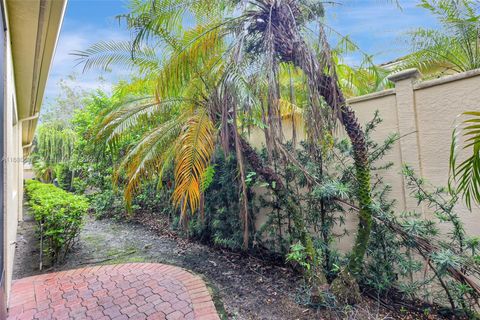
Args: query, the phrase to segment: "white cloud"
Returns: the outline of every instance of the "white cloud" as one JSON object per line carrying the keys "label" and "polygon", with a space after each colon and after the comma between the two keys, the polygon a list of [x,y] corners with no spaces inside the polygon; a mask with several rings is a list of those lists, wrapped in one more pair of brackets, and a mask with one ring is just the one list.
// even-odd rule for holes
{"label": "white cloud", "polygon": [[[61,94],[61,89],[59,85],[61,79],[68,85],[79,90],[93,90],[100,89],[109,92],[112,87],[112,83],[124,78],[128,75],[128,71],[117,68],[113,68],[112,72],[107,72],[93,69],[83,74],[82,66],[78,65],[77,57],[71,54],[76,51],[81,51],[86,49],[91,45],[99,41],[106,40],[110,40],[119,41],[128,39],[128,32],[124,31],[119,28],[109,28],[99,29],[92,25],[81,25],[73,21],[68,21],[68,26],[64,26],[58,42],[52,66],[50,72],[45,93],[44,103],[48,103]],[[73,79],[68,78],[73,74]],[[100,78],[104,78],[103,82]]]}

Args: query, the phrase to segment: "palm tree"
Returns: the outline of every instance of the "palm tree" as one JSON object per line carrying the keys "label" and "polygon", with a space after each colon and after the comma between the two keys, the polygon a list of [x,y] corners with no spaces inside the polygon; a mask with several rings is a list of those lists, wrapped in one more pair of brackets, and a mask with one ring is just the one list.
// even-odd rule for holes
{"label": "palm tree", "polygon": [[[449,185],[451,190],[456,186],[456,192],[462,194],[468,208],[471,209],[472,203],[480,204],[480,112],[476,111],[464,112],[462,116],[467,117],[453,132],[453,137],[451,146],[450,161],[450,171],[451,177]],[[465,159],[458,163],[458,157],[463,154]],[[465,150],[468,150],[468,154],[464,154]],[[464,145],[462,147],[462,141]]]}
{"label": "palm tree", "polygon": [[441,27],[434,29],[427,29],[421,28],[414,31],[410,34],[413,53],[406,58],[405,62],[401,64],[401,68],[418,67],[422,70],[427,72],[434,71],[434,75],[441,75],[447,73],[457,73],[480,68],[480,21],[478,9],[478,1],[472,0],[422,0],[420,6],[424,8],[437,17]]}
{"label": "palm tree", "polygon": [[[343,125],[352,143],[358,187],[358,200],[360,205],[359,226],[357,237],[347,270],[355,274],[361,271],[363,259],[370,234],[372,221],[370,186],[370,176],[367,149],[364,133],[352,109],[347,105],[336,76],[330,50],[321,25],[319,26],[320,38],[322,42],[323,54],[320,60],[307,42],[304,35],[307,24],[323,14],[323,6],[306,1],[292,1],[264,0],[253,2],[253,8],[246,12],[243,22],[243,30],[247,30],[244,35],[250,48],[250,52],[256,53],[260,50],[266,52],[266,64],[270,66],[270,73],[273,78],[279,61],[292,64],[302,70],[307,78],[312,95],[311,114],[316,123],[312,123],[311,135],[316,141],[321,141],[323,132],[318,126],[322,123],[321,119],[314,118],[322,115],[318,102],[314,98],[321,98],[331,107],[333,116],[338,117]],[[274,94],[276,84],[273,80],[269,90]],[[269,107],[274,108],[275,100],[269,102]]]}
{"label": "palm tree", "polygon": [[[361,270],[372,223],[369,167],[365,135],[352,109],[347,105],[338,81],[331,51],[326,40],[321,19],[324,13],[322,2],[306,0],[199,1],[175,0],[151,0],[145,3],[135,0],[130,14],[123,17],[134,34],[133,41],[121,44],[104,42],[78,53],[86,69],[96,66],[107,67],[114,62],[136,67],[155,83],[155,95],[148,97],[138,97],[114,111],[105,118],[101,135],[112,144],[132,126],[138,125],[144,117],[154,118],[158,122],[127,155],[121,165],[128,177],[126,192],[127,199],[138,187],[141,179],[161,173],[174,161],[176,184],[174,202],[182,206],[182,216],[185,220],[188,207],[193,212],[200,206],[202,197],[200,185],[204,173],[209,164],[216,140],[226,153],[233,147],[237,155],[242,194],[244,229],[248,233],[248,213],[244,170],[245,162],[268,183],[286,209],[292,213],[302,242],[313,260],[315,254],[312,241],[296,201],[289,194],[281,178],[269,164],[264,164],[257,153],[239,133],[237,126],[239,116],[248,117],[258,111],[266,125],[264,130],[270,162],[280,161],[279,155],[285,153],[282,120],[284,105],[295,106],[295,90],[290,90],[289,98],[282,96],[284,71],[295,72],[309,93],[305,98],[306,125],[309,140],[321,146],[327,132],[334,128],[336,119],[340,120],[352,142],[356,171],[360,209],[357,239],[345,274],[358,274]],[[188,30],[183,30],[182,23],[184,15],[195,16],[196,26]],[[314,41],[308,27],[318,21],[318,32]],[[312,49],[318,35],[320,39],[319,51]],[[290,82],[290,89],[296,86]],[[326,113],[325,104],[330,111]]]}

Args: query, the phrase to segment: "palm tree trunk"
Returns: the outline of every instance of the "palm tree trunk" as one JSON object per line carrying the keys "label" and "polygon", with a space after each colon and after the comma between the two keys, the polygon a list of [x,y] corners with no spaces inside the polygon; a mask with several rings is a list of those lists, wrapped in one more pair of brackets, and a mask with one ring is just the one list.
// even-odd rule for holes
{"label": "palm tree trunk", "polygon": [[358,192],[357,196],[360,208],[359,217],[359,224],[355,242],[347,269],[347,272],[358,275],[362,268],[364,258],[367,248],[372,226],[370,167],[369,164],[367,146],[365,135],[357,118],[353,110],[347,104],[336,78],[325,74],[325,66],[322,67],[315,54],[308,47],[305,42],[301,41],[296,43],[288,57],[282,56],[285,61],[291,62],[296,66],[303,70],[308,78],[311,88],[315,90],[335,112],[343,125],[348,136],[352,144],[358,188]]}
{"label": "palm tree trunk", "polygon": [[239,136],[237,125],[236,108],[233,108],[233,131],[235,143],[235,147],[237,159],[238,169],[240,173],[240,179],[239,183],[241,188],[241,198],[242,204],[240,212],[240,217],[243,222],[243,250],[248,250],[249,244],[249,220],[247,190],[245,173],[245,169],[242,150],[240,144],[240,134]]}
{"label": "palm tree trunk", "polygon": [[358,186],[358,199],[360,207],[359,220],[359,226],[355,243],[347,269],[347,273],[358,274],[361,270],[370,235],[372,224],[370,170],[365,135],[355,114],[346,102],[335,75],[335,70],[326,37],[322,27],[320,25],[320,45],[322,45],[322,60],[318,59],[316,54],[305,41],[299,31],[297,18],[301,16],[299,8],[295,0],[273,1],[267,10],[262,11],[258,29],[263,31],[267,42],[271,41],[279,62],[291,63],[302,70],[307,77],[313,97],[311,105],[312,109],[311,116],[313,125],[313,138],[321,139],[325,126],[317,98],[323,97],[325,101],[333,110],[333,114],[339,118],[345,129],[351,141],[354,155],[357,182]]}

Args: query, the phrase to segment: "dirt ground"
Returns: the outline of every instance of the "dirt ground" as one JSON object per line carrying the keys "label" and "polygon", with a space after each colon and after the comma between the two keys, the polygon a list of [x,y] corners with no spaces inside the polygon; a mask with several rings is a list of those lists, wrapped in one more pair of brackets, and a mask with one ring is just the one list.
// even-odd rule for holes
{"label": "dirt ground", "polygon": [[21,222],[18,231],[16,256],[14,268],[14,278],[16,279],[45,272],[76,268],[99,264],[110,264],[130,262],[159,262],[183,267],[203,276],[213,291],[218,311],[227,319],[361,319],[418,319],[422,317],[391,314],[372,301],[367,299],[361,304],[346,311],[320,309],[316,310],[297,303],[300,296],[301,279],[286,267],[273,265],[256,258],[213,248],[167,235],[137,223],[124,223],[111,220],[96,220],[88,218],[83,229],[77,246],[68,256],[66,263],[54,269],[38,271],[39,253],[34,231],[35,227],[32,221]]}

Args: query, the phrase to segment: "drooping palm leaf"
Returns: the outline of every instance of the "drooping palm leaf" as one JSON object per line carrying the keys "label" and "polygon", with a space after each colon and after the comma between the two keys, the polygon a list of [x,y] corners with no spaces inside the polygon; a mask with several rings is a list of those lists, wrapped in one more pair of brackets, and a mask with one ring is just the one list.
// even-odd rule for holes
{"label": "drooping palm leaf", "polygon": [[198,110],[187,122],[181,133],[177,146],[174,173],[175,177],[175,189],[173,195],[173,200],[176,205],[181,205],[182,219],[186,216],[188,206],[193,214],[200,204],[201,187],[202,183],[201,180],[209,164],[214,148],[215,135],[216,133],[212,122],[205,110]]}
{"label": "drooping palm leaf", "polygon": [[[462,194],[468,208],[472,209],[472,203],[480,204],[480,112],[476,111],[471,111],[462,113],[468,118],[462,122],[460,126],[454,129],[450,155],[450,164],[451,182],[456,183],[457,191]],[[463,155],[467,158],[458,162],[458,156]],[[463,139],[463,147],[461,141]]]}
{"label": "drooping palm leaf", "polygon": [[153,48],[145,47],[136,50],[135,56],[132,55],[132,50],[133,43],[130,41],[114,41],[110,40],[96,43],[84,51],[75,51],[71,53],[77,56],[78,64],[83,64],[83,68],[84,72],[93,68],[99,68],[107,71],[112,65],[118,65],[130,68],[139,68],[140,72],[145,73],[159,71],[159,60]]}
{"label": "drooping palm leaf", "polygon": [[145,97],[137,97],[131,98],[124,102],[104,117],[101,125],[101,129],[98,133],[97,138],[108,143],[115,142],[115,139],[134,127],[134,126],[141,125],[141,121],[147,118],[155,115],[171,113],[175,113],[175,107],[185,101],[182,98],[159,101],[155,96],[147,96]]}
{"label": "drooping palm leaf", "polygon": [[130,204],[133,197],[138,191],[142,180],[151,178],[157,176],[161,180],[162,176],[165,171],[171,164],[174,159],[175,151],[178,145],[182,126],[182,117],[169,120],[150,131],[137,143],[133,149],[128,152],[116,171],[114,179],[118,179],[121,172],[125,171],[127,178],[127,184],[124,192],[127,203]]}

